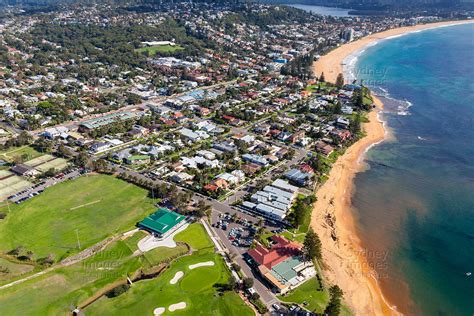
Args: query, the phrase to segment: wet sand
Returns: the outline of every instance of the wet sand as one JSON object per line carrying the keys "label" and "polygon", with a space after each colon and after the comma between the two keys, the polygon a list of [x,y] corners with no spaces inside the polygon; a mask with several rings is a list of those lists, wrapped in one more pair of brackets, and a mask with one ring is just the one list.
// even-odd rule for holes
{"label": "wet sand", "polygon": [[[396,315],[400,313],[386,300],[378,283],[375,271],[367,260],[368,256],[384,256],[383,252],[372,254],[365,252],[358,237],[352,210],[351,200],[353,189],[353,180],[356,174],[364,169],[363,158],[366,151],[371,147],[387,138],[388,134],[380,117],[383,105],[379,99],[374,98],[375,109],[369,113],[369,122],[362,125],[366,136],[350,147],[337,161],[330,172],[328,180],[320,187],[316,193],[318,199],[314,206],[311,225],[320,237],[323,246],[324,270],[325,279],[332,284],[338,284],[344,292],[345,301],[356,315]],[[428,24],[394,29],[368,36],[356,41],[343,45],[320,58],[314,65],[314,71],[317,76],[324,72],[326,81],[335,82],[337,75],[343,72],[342,63],[347,57],[374,42],[386,38],[420,30],[454,24],[469,23],[474,21],[453,21]]]}

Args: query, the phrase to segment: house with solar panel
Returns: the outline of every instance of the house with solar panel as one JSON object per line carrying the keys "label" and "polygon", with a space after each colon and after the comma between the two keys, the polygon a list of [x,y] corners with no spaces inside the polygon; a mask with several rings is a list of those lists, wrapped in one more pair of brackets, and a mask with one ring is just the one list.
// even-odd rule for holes
{"label": "house with solar panel", "polygon": [[137,224],[138,227],[151,233],[156,237],[163,239],[167,237],[178,229],[185,224],[186,220],[185,216],[172,211],[166,208],[160,208],[155,212],[148,216]]}

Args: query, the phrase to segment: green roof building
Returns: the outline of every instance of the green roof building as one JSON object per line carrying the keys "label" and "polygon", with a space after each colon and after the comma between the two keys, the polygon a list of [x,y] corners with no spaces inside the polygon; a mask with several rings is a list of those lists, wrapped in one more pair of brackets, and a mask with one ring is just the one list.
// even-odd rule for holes
{"label": "green roof building", "polygon": [[185,223],[185,216],[181,215],[166,208],[160,208],[154,213],[150,215],[137,224],[138,227],[144,229],[153,233],[161,237],[168,235],[180,227]]}

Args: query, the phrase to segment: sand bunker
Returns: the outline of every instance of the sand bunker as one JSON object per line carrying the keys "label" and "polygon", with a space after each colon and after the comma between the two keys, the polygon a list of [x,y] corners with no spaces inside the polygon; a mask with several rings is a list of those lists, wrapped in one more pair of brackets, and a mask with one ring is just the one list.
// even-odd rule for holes
{"label": "sand bunker", "polygon": [[187,304],[185,302],[181,302],[179,303],[173,304],[168,307],[169,311],[173,312],[173,311],[186,308]]}
{"label": "sand bunker", "polygon": [[189,270],[190,268],[191,270],[199,267],[208,266],[213,266],[216,264],[212,261],[206,261],[208,262],[203,262],[195,264],[189,266]]}
{"label": "sand bunker", "polygon": [[173,279],[170,280],[170,284],[175,284],[183,277],[184,273],[182,271],[178,271],[173,278]]}
{"label": "sand bunker", "polygon": [[157,307],[159,308],[155,308],[153,313],[154,313],[155,316],[158,316],[164,313],[166,309],[163,307]]}

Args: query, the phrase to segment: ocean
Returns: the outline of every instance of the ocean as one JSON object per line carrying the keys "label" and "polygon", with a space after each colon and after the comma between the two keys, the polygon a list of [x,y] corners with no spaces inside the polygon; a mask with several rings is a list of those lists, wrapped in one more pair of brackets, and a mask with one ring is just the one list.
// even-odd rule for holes
{"label": "ocean", "polygon": [[410,315],[474,315],[474,23],[427,30],[381,41],[345,61],[345,70],[364,82],[380,95],[385,105],[384,118],[393,138],[370,149],[366,155],[367,170],[358,174],[355,179],[355,190],[352,200],[357,227],[370,264],[377,270],[379,282],[388,301],[404,313]]}

